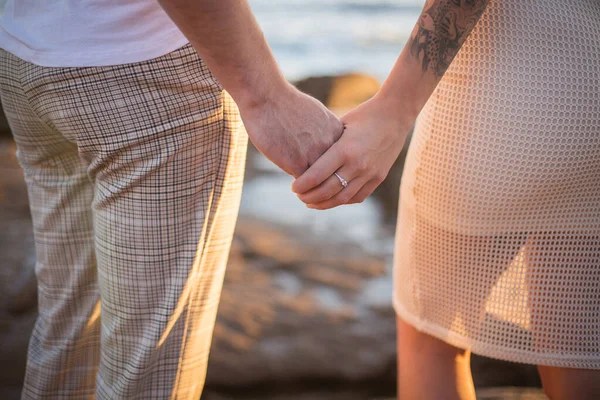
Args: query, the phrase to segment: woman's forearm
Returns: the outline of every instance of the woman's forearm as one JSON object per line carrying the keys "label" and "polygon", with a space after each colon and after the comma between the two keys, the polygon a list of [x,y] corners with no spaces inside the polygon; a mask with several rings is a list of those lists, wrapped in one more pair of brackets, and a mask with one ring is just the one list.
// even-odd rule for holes
{"label": "woman's forearm", "polygon": [[414,121],[472,30],[476,25],[488,4],[490,0],[427,0],[422,13],[392,71],[382,87],[379,94],[392,109],[401,111],[404,117]]}

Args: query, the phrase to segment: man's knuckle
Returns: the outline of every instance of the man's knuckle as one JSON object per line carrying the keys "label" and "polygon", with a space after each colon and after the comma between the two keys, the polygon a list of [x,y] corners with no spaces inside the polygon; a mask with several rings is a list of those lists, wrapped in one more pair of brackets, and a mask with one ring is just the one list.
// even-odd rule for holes
{"label": "man's knuckle", "polygon": [[343,129],[343,124],[336,116],[332,114],[329,119],[330,123],[331,130],[333,131],[335,137],[340,135]]}

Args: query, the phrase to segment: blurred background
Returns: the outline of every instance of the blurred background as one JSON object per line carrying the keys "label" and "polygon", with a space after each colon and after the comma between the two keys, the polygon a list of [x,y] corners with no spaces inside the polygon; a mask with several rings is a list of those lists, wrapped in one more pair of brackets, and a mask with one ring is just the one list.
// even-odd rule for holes
{"label": "blurred background", "polygon": [[[213,344],[204,399],[355,400],[392,398],[395,392],[395,317],[391,306],[393,237],[404,150],[385,183],[365,203],[322,212],[308,210],[290,191],[291,178],[280,172],[251,147],[239,220],[230,258]],[[286,77],[304,91],[316,97],[340,114],[372,96],[391,69],[420,13],[424,0],[249,0]],[[2,119],[0,123],[0,384],[0,399],[17,399],[24,372],[26,347],[36,314],[36,286],[34,272],[34,249],[26,192],[8,127]],[[537,387],[539,383],[535,368],[474,357],[473,367],[480,398],[495,399],[532,399],[541,396],[531,391],[505,387]]]}
{"label": "blurred background", "polygon": [[250,0],[251,5],[283,71],[290,80],[298,80],[308,76],[336,74],[359,71],[372,75],[382,80],[387,76],[395,60],[411,32],[424,4],[425,0]]}

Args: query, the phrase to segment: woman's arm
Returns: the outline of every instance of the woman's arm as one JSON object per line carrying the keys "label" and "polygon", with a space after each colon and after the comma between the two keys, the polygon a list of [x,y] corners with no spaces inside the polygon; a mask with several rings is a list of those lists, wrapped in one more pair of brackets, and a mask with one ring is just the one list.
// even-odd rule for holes
{"label": "woman's arm", "polygon": [[[349,203],[362,202],[384,180],[402,148],[405,140],[416,118],[461,47],[485,10],[489,0],[427,0],[422,13],[392,71],[376,96],[351,111],[342,118],[346,128],[340,140],[321,157],[313,166],[294,182],[293,189],[310,208],[326,209]],[[350,182],[347,188],[343,188],[334,171]]]}
{"label": "woman's arm", "polygon": [[414,120],[427,101],[440,80],[485,10],[489,0],[427,0],[424,9],[392,71],[380,91],[380,95],[389,103],[400,104],[409,103],[408,117]]}

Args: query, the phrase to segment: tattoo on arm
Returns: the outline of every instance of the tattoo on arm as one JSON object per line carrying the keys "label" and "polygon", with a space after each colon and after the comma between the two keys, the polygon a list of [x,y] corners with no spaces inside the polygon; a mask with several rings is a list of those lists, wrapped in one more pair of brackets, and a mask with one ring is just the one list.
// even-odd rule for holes
{"label": "tattoo on arm", "polygon": [[485,10],[489,0],[427,0],[423,11],[416,26],[411,35],[410,44],[410,53],[421,62],[423,72],[432,71],[438,79],[442,77],[469,34]]}

